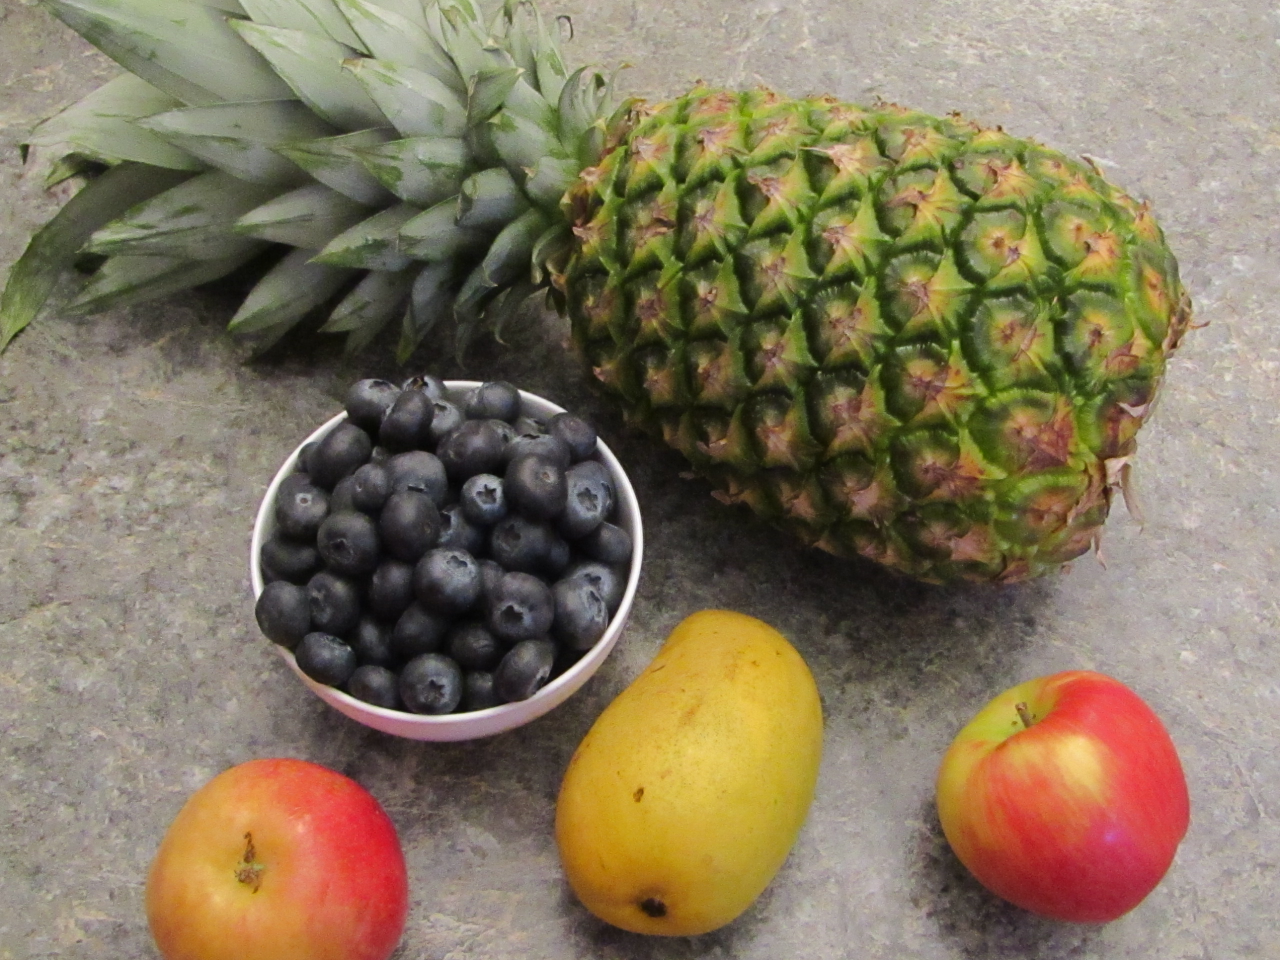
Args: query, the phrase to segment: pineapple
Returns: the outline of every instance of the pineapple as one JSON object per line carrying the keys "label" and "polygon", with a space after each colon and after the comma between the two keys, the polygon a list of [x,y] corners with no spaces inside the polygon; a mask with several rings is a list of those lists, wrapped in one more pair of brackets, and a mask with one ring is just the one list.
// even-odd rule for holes
{"label": "pineapple", "polygon": [[0,344],[32,319],[64,268],[90,254],[99,264],[69,308],[88,313],[212,281],[259,257],[276,258],[229,325],[263,349],[322,306],[329,312],[320,331],[342,333],[355,351],[397,322],[402,361],[447,321],[461,350],[477,330],[499,331],[529,296],[542,291],[570,318],[574,340],[602,387],[619,398],[630,418],[681,451],[727,503],[742,503],[824,550],[866,557],[926,581],[1017,581],[1057,568],[1096,544],[1114,492],[1123,489],[1140,427],[1192,313],[1175,262],[1149,209],[1109,184],[1093,166],[957,116],[939,118],[901,108],[699,87],[667,103],[612,102],[611,83],[598,72],[565,68],[556,34],[530,3],[508,0],[487,22],[470,0],[45,0],[50,10],[130,71],[36,129],[31,144],[60,154],[50,180],[104,169],[32,240],[0,299]]}

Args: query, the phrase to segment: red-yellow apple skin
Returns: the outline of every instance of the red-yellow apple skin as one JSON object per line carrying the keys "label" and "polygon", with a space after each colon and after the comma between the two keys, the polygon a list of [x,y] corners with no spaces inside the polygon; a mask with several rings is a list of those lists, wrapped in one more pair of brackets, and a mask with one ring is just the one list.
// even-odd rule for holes
{"label": "red-yellow apple skin", "polygon": [[[152,864],[146,886],[146,909],[153,937],[165,960],[385,960],[400,941],[408,910],[406,866],[394,826],[374,797],[356,782],[323,766],[294,759],[261,759],[238,765],[218,775],[189,798],[169,829]],[[252,859],[245,861],[252,840]]]}
{"label": "red-yellow apple skin", "polygon": [[[1164,877],[1189,824],[1189,799],[1185,777],[1176,749],[1158,716],[1131,690],[1116,680],[1091,671],[1070,671],[1036,679],[1011,688],[991,701],[956,737],[942,761],[937,782],[937,806],[944,833],[959,859],[987,889],[1023,908],[1058,920],[1101,923],[1116,919],[1140,903]],[[1021,719],[1017,705],[1024,704],[1031,726]]]}

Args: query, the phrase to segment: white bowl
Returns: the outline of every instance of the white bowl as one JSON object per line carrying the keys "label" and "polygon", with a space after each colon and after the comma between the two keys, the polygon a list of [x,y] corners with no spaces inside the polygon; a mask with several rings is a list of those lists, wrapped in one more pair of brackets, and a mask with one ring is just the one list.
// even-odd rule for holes
{"label": "white bowl", "polygon": [[[432,741],[456,741],[486,737],[516,728],[547,713],[577,691],[598,669],[614,647],[625,628],[638,586],[643,550],[643,533],[640,512],[634,489],[616,457],[602,440],[598,442],[597,457],[609,468],[618,496],[618,514],[614,521],[629,534],[634,544],[625,593],[602,638],[569,668],[528,699],[476,711],[439,715],[422,715],[375,706],[307,677],[298,667],[293,653],[280,645],[272,645],[307,686],[325,702],[353,720],[383,732],[412,739]],[[255,601],[265,587],[259,560],[262,544],[269,539],[275,529],[274,502],[281,481],[293,472],[300,451],[307,443],[318,440],[347,418],[345,412],[331,419],[306,438],[286,459],[268,487],[257,514],[251,539],[250,572]],[[564,409],[527,391],[521,391],[522,413],[544,420]],[[479,381],[446,381],[447,395],[454,400],[479,385]]]}

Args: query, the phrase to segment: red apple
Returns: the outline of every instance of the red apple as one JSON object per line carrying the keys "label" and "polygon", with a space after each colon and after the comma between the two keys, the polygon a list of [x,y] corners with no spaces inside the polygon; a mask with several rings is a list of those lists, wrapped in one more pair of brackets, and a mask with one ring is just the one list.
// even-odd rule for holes
{"label": "red apple", "polygon": [[937,782],[937,806],[945,836],[960,860],[986,888],[1020,907],[1058,920],[1105,923],[1131,910],[1151,892],[1166,873],[1189,824],[1189,799],[1185,777],[1174,745],[1158,717],[1133,691],[1114,679],[1089,671],[1070,671],[1025,682],[995,697],[956,737],[942,761]]}
{"label": "red apple", "polygon": [[355,781],[322,766],[294,759],[266,759],[247,762],[224,771],[191,796],[170,827],[151,866],[146,888],[146,909],[153,936],[165,960],[385,960],[401,938],[408,910],[406,866],[394,826],[377,801]]}

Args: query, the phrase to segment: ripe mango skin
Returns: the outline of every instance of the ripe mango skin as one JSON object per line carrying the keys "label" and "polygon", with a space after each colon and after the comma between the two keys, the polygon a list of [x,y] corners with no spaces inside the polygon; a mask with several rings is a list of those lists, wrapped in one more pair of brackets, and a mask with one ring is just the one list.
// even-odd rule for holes
{"label": "ripe mango skin", "polygon": [[650,665],[601,714],[570,760],[556,807],[556,837],[567,880],[583,904],[598,917],[629,932],[684,936],[708,932],[729,923],[751,905],[778,871],[795,841],[813,799],[821,759],[823,722],[818,689],[805,661],[780,633],[757,619],[729,611],[709,610],[690,615],[676,627]]}

